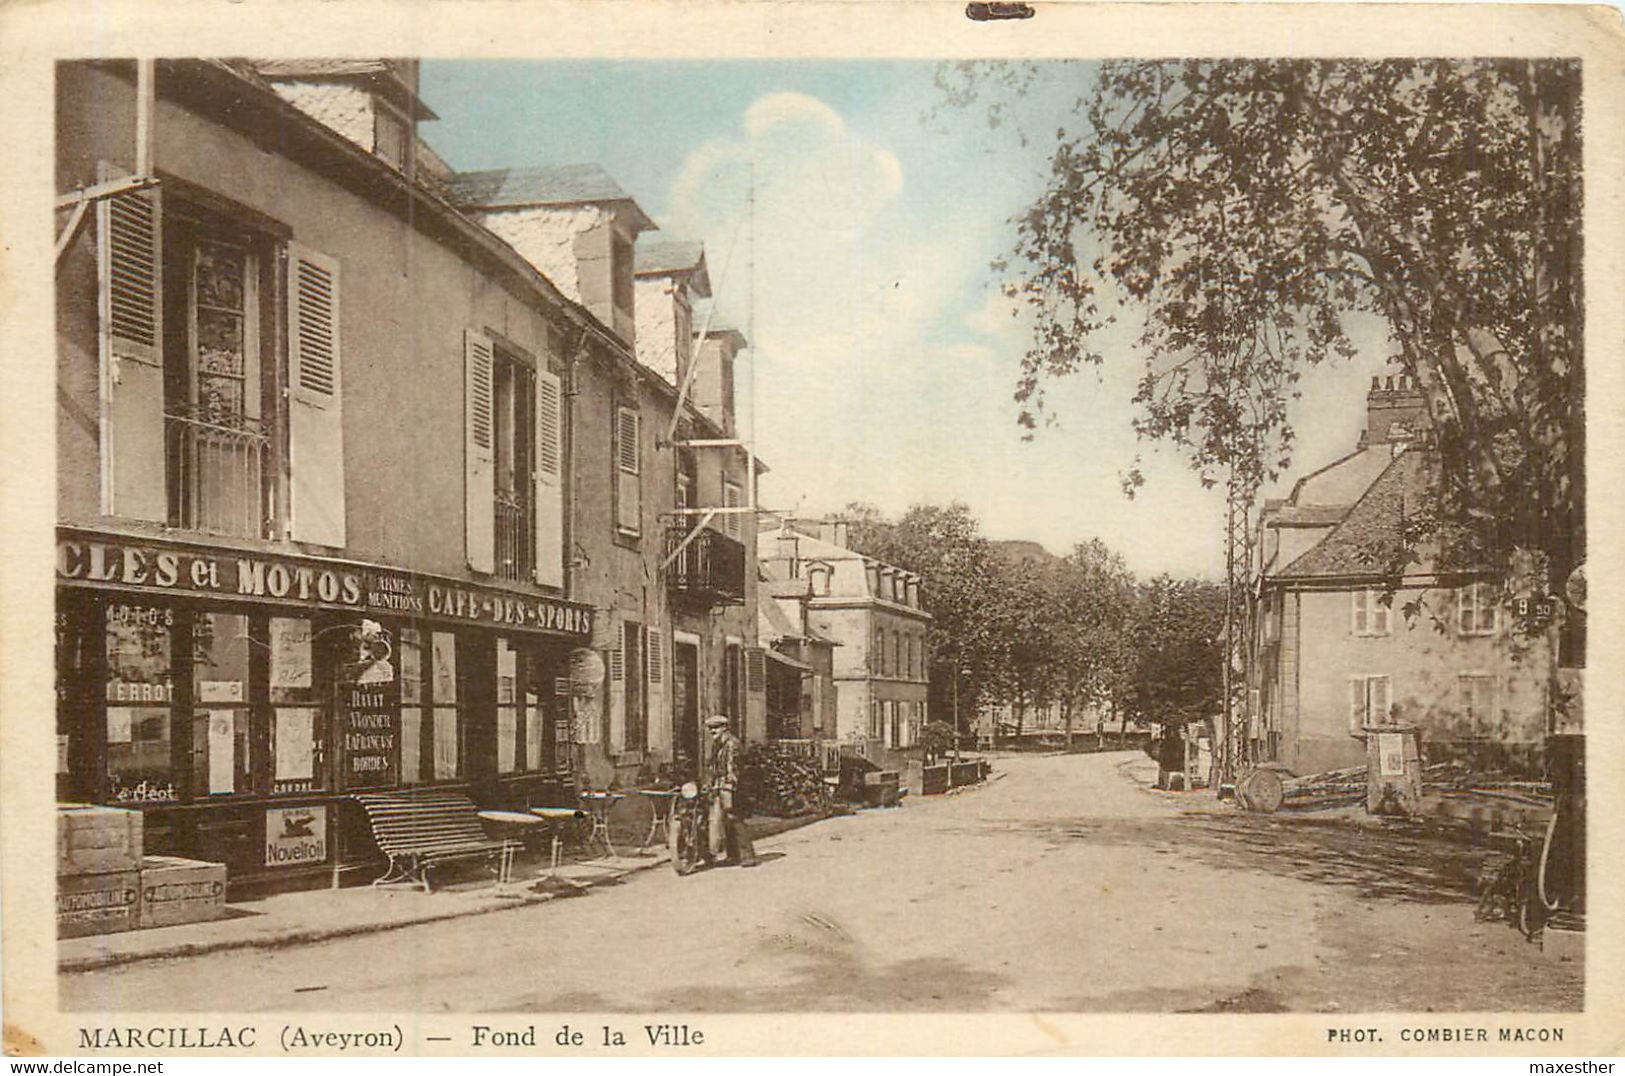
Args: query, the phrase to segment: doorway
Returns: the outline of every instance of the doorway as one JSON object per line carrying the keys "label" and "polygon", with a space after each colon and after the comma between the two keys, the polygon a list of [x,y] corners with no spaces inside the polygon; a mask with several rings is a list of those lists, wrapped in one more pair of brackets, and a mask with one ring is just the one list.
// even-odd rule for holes
{"label": "doorway", "polygon": [[672,668],[673,720],[678,769],[686,777],[698,776],[701,757],[700,707],[699,702],[699,648],[697,643],[677,638],[674,642]]}

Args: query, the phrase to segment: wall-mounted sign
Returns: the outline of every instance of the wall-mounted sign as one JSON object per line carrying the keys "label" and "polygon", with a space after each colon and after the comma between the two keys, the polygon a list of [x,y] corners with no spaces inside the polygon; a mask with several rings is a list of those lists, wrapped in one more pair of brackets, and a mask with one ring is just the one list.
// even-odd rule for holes
{"label": "wall-mounted sign", "polygon": [[68,584],[267,600],[284,603],[440,619],[587,638],[592,634],[593,611],[590,606],[557,598],[516,593],[453,580],[438,579],[410,573],[327,562],[311,558],[247,555],[227,551],[201,550],[156,541],[101,535],[64,528],[58,532],[56,579]]}
{"label": "wall-mounted sign", "polygon": [[325,862],[327,858],[326,827],[326,806],[303,806],[299,807],[269,809],[265,813],[265,866],[294,866]]}

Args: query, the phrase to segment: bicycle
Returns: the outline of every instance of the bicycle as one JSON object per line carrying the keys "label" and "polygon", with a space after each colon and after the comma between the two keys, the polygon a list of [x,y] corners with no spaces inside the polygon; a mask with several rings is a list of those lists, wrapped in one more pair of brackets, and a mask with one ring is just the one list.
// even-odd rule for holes
{"label": "bicycle", "polygon": [[1541,932],[1544,903],[1538,891],[1537,870],[1531,864],[1534,848],[1533,839],[1521,830],[1499,832],[1491,835],[1511,842],[1512,850],[1508,859],[1493,870],[1488,865],[1479,875],[1479,897],[1474,916],[1477,921],[1504,920],[1519,930],[1526,940],[1532,940]]}

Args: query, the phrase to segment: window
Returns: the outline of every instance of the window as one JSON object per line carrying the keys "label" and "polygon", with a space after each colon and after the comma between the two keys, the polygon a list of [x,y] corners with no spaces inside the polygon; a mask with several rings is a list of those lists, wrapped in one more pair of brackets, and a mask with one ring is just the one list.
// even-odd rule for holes
{"label": "window", "polygon": [[1464,674],[1459,677],[1461,712],[1464,720],[1466,734],[1473,738],[1492,738],[1496,733],[1495,693],[1496,679],[1493,675],[1473,674]]}
{"label": "window", "polygon": [[497,768],[499,774],[541,771],[548,757],[543,747],[545,742],[544,687],[552,688],[540,663],[533,654],[505,638],[497,640]]}
{"label": "window", "polygon": [[878,739],[882,737],[884,728],[881,702],[877,700],[871,700],[868,733],[870,738]]}
{"label": "window", "polygon": [[374,152],[381,159],[398,169],[404,169],[408,160],[410,129],[404,115],[379,99],[374,98]]}
{"label": "window", "polygon": [[625,750],[634,752],[643,751],[647,745],[647,670],[644,659],[642,626],[634,622],[625,622],[622,627],[622,650],[625,672]]}
{"label": "window", "polygon": [[106,606],[105,656],[107,665],[106,704],[107,773],[110,799],[115,802],[167,802],[180,800],[179,777],[175,770],[170,706],[173,700],[172,631],[177,625],[174,610],[164,607],[112,602]]}
{"label": "window", "polygon": [[634,280],[633,245],[631,241],[617,232],[612,239],[612,302],[618,310],[629,312],[634,309]]}
{"label": "window", "polygon": [[305,792],[325,787],[320,696],[316,681],[314,661],[315,625],[311,619],[271,617],[268,626],[270,697],[273,715],[271,729],[272,791],[279,793]]}
{"label": "window", "polygon": [[1349,682],[1349,704],[1348,730],[1350,735],[1362,736],[1364,727],[1389,723],[1391,714],[1390,678],[1384,674],[1352,677]]}
{"label": "window", "polygon": [[240,537],[265,536],[265,476],[269,439],[261,422],[261,331],[262,255],[251,236],[176,205],[164,235],[166,350],[164,361],[165,464],[170,526]]}
{"label": "window", "polygon": [[893,654],[892,671],[895,676],[902,677],[907,675],[903,661],[903,638],[901,632],[894,631],[892,636],[893,642]]}
{"label": "window", "polygon": [[1496,631],[1499,599],[1498,589],[1495,585],[1485,582],[1474,582],[1456,589],[1457,629],[1462,635],[1491,635]]}
{"label": "window", "polygon": [[452,632],[428,632],[426,648],[424,633],[414,628],[401,629],[401,784],[454,780],[462,775],[463,711],[466,705],[460,685],[456,637]]}
{"label": "window", "polygon": [[222,795],[251,791],[250,740],[251,717],[249,617],[240,614],[198,613],[193,618],[193,654],[192,785],[194,797]]}
{"label": "window", "polygon": [[1352,632],[1358,636],[1374,636],[1387,635],[1390,629],[1391,595],[1376,589],[1355,590],[1352,595]]}
{"label": "window", "polygon": [[536,392],[534,372],[499,349],[494,351],[492,440],[494,459],[494,573],[500,578],[515,581],[530,581],[535,573],[536,541],[534,529],[536,518]]}
{"label": "window", "polygon": [[831,592],[831,578],[832,572],[829,567],[821,565],[809,566],[808,575],[812,594],[828,596]]}
{"label": "window", "polygon": [[641,533],[640,438],[640,414],[636,409],[629,407],[617,407],[614,427],[615,519],[617,531],[625,536],[637,536]]}

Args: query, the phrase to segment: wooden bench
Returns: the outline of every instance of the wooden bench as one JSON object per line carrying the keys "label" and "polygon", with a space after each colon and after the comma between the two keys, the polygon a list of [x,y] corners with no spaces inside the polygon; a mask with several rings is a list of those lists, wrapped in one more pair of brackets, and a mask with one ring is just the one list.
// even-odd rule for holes
{"label": "wooden bench", "polygon": [[387,872],[371,884],[375,886],[405,881],[421,884],[425,892],[431,892],[430,871],[444,862],[476,858],[495,860],[503,851],[504,843],[487,837],[473,802],[462,793],[427,790],[395,793],[355,794],[366,815],[377,846],[390,860]]}

